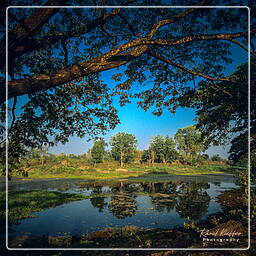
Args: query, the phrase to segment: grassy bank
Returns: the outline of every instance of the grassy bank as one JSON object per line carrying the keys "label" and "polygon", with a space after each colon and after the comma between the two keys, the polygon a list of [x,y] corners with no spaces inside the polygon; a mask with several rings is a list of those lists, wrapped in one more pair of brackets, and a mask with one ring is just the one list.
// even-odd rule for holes
{"label": "grassy bank", "polygon": [[127,165],[122,168],[119,167],[117,163],[104,163],[93,166],[72,166],[54,165],[56,166],[47,165],[39,166],[39,165],[30,167],[26,169],[26,173],[28,174],[28,178],[72,178],[95,179],[101,179],[122,178],[135,177],[161,175],[197,175],[216,174],[231,173],[235,173],[242,168],[219,163],[215,164],[205,164],[197,167],[195,166],[184,165],[158,164],[151,165],[135,164]]}
{"label": "grassy bank", "polygon": [[[79,194],[63,193],[54,191],[45,191],[38,190],[34,191],[10,191],[8,194],[9,224],[16,224],[19,220],[30,217],[34,217],[33,212],[36,212],[63,204],[68,202],[80,200],[90,198],[90,196],[83,195]],[[3,224],[5,223],[5,192],[0,192],[0,223]]]}

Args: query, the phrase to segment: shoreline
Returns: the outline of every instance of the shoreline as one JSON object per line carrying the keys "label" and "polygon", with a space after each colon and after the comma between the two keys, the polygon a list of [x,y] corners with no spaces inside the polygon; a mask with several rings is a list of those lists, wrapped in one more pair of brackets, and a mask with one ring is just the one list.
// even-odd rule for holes
{"label": "shoreline", "polygon": [[[141,182],[145,181],[152,182],[166,182],[170,181],[203,182],[208,182],[210,175],[212,182],[235,182],[236,178],[236,174],[226,173],[214,173],[208,174],[186,175],[166,175],[144,176],[120,178],[90,179],[82,177],[76,178],[63,177],[45,178],[26,178],[26,179],[19,177],[13,177],[12,181],[8,181],[9,190],[13,190],[17,189],[17,186],[23,185],[25,186],[29,184],[31,185],[33,184],[37,185],[38,184],[42,184],[52,182],[56,183],[69,182],[73,183],[80,182],[97,182],[101,183],[114,182]],[[0,177],[0,192],[6,191],[5,177]]]}

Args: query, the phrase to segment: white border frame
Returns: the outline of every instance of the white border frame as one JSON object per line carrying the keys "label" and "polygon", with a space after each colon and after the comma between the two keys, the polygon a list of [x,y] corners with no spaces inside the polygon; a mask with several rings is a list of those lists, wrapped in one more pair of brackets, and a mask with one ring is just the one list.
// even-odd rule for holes
{"label": "white border frame", "polygon": [[250,214],[250,188],[251,190],[250,181],[250,51],[248,51],[248,246],[245,248],[12,248],[8,247],[8,10],[18,8],[89,8],[93,9],[98,8],[159,8],[173,8],[177,9],[182,8],[200,8],[204,9],[223,8],[229,9],[234,8],[240,8],[248,10],[248,49],[250,49],[250,8],[247,6],[8,6],[6,9],[6,248],[9,250],[18,251],[22,250],[43,251],[47,250],[62,251],[62,250],[69,251],[77,250],[96,251],[119,251],[117,250],[128,251],[169,251],[171,250],[178,251],[229,251],[233,250],[244,251],[250,249],[250,221],[251,223]]}

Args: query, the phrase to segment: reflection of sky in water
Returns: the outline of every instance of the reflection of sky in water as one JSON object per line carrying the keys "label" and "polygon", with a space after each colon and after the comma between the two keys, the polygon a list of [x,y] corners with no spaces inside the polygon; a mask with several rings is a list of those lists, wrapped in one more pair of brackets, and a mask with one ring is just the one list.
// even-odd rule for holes
{"label": "reflection of sky in water", "polygon": [[[11,230],[15,231],[8,234],[11,235],[17,235],[26,232],[32,233],[32,235],[42,235],[57,234],[58,232],[62,232],[79,235],[88,233],[110,227],[123,226],[130,225],[145,228],[171,228],[175,226],[182,226],[186,219],[182,217],[177,213],[176,208],[177,204],[169,208],[165,205],[159,208],[155,201],[154,203],[149,195],[137,195],[131,200],[132,205],[136,205],[136,211],[134,215],[122,218],[118,218],[110,209],[111,200],[120,200],[109,196],[105,197],[101,213],[97,204],[97,200],[93,207],[90,199],[72,202],[53,208],[34,213],[37,217],[22,220],[20,224],[11,226]],[[208,209],[202,213],[200,219],[204,219],[210,214],[215,213],[221,210],[220,206],[216,201],[216,196],[222,191],[232,188],[237,186],[232,182],[219,182],[209,183],[209,188],[203,188],[198,191],[206,191],[210,198]],[[87,194],[92,193],[93,189],[88,187],[83,189],[71,185],[65,192],[73,192]],[[182,194],[182,186],[178,183],[175,190],[180,192],[175,197],[176,203],[180,200],[178,195]],[[102,189],[103,194],[111,192],[109,186],[103,186]],[[127,193],[127,196],[132,198],[132,193]],[[186,201],[186,194],[182,196]],[[118,210],[121,206],[117,205]],[[47,189],[53,190],[53,187]]]}
{"label": "reflection of sky in water", "polygon": [[[233,188],[237,188],[238,186],[233,183],[229,182],[223,182],[216,184],[212,183],[208,183],[210,184],[210,188],[205,191],[211,196],[211,200],[209,204],[208,210],[208,214],[217,213],[215,212],[221,211],[221,209],[219,203],[216,202],[216,197],[221,193],[219,192],[224,191]],[[207,215],[204,215],[202,219],[206,219]]]}
{"label": "reflection of sky in water", "polygon": [[109,212],[107,207],[100,213],[97,208],[93,208],[89,199],[69,203],[55,208],[45,210],[35,214],[37,218],[28,219],[22,220],[20,225],[11,227],[17,232],[30,232],[34,235],[44,235],[55,234],[59,232],[64,232],[74,234],[83,234],[109,227],[132,225],[140,227],[157,228],[170,228],[178,225],[182,225],[185,219],[180,218],[178,214],[173,209],[169,214],[166,210],[160,213],[152,209],[153,206],[148,196],[139,196],[136,200],[138,204],[138,210],[135,215],[124,219],[119,219],[115,217]]}

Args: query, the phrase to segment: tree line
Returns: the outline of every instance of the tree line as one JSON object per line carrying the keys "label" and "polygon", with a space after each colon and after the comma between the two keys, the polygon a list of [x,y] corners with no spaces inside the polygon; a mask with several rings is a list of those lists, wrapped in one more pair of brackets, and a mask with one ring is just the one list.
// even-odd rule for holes
{"label": "tree line", "polygon": [[[137,140],[135,135],[124,132],[120,132],[111,137],[109,144],[102,138],[95,140],[93,145],[89,152],[89,156],[94,164],[101,163],[105,160],[113,159],[119,161],[121,168],[126,163],[134,162],[135,158],[141,163],[146,163],[150,164],[157,163],[171,163],[176,160],[178,160],[182,163],[187,164],[196,164],[205,159],[209,159],[208,155],[201,153],[207,149],[206,140],[202,138],[201,133],[195,126],[189,126],[189,127],[178,129],[173,139],[167,135],[168,136],[157,135],[153,137],[147,149],[140,151],[137,150]],[[222,160],[219,156],[215,156],[215,159]],[[108,145],[110,146],[110,150],[106,150]]]}

